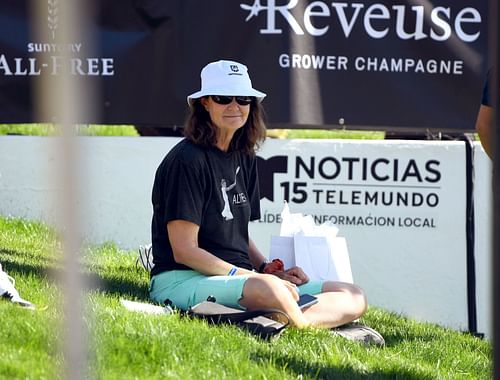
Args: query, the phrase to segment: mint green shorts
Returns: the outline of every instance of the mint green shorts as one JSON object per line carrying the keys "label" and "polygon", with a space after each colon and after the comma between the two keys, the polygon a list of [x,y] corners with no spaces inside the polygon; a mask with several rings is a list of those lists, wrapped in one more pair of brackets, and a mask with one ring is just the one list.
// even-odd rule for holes
{"label": "mint green shorts", "polygon": [[[248,276],[243,275],[235,276],[207,276],[192,270],[175,270],[171,271],[166,271],[152,277],[150,284],[150,297],[152,301],[162,304],[168,299],[178,308],[185,310],[203,301],[206,301],[209,296],[213,296],[218,303],[231,307],[245,309],[239,303],[243,293],[243,288]],[[323,285],[323,281],[311,281],[298,287],[299,294],[317,294],[321,293]]]}

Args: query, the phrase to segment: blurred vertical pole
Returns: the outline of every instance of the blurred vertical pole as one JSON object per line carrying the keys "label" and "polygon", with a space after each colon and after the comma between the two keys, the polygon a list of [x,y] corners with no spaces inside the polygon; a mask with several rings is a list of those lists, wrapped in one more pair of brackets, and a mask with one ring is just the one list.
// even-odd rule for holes
{"label": "blurred vertical pole", "polygon": [[500,98],[499,94],[500,84],[499,68],[500,60],[499,36],[500,28],[498,24],[500,20],[500,7],[497,0],[490,0],[490,16],[489,20],[490,44],[489,44],[492,60],[492,78],[491,89],[493,97],[493,109],[494,109],[492,137],[493,141],[493,248],[493,266],[492,270],[493,286],[493,346],[494,370],[493,379],[500,379],[500,125],[498,116],[500,111]]}
{"label": "blurred vertical pole", "polygon": [[[88,0],[31,0],[31,11],[33,18],[33,40],[51,44],[57,48],[43,54],[44,70],[35,84],[35,100],[38,120],[54,121],[60,137],[54,139],[53,153],[57,158],[57,171],[52,177],[58,191],[51,204],[58,212],[58,229],[62,240],[63,254],[63,267],[59,281],[61,285],[63,315],[61,348],[63,356],[62,378],[76,380],[87,378],[88,365],[86,361],[88,356],[87,330],[84,321],[86,284],[80,267],[82,256],[82,202],[85,185],[83,158],[80,152],[81,145],[77,136],[77,124],[85,120],[92,120],[92,99],[88,77],[75,70],[74,62],[85,63],[82,51],[92,51],[91,41],[88,37],[90,8]],[[82,45],[80,51],[73,50],[75,43]]]}

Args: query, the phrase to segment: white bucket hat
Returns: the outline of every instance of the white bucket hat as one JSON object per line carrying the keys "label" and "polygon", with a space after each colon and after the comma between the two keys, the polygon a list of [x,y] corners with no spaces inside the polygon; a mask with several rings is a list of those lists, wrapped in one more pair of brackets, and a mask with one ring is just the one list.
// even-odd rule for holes
{"label": "white bucket hat", "polygon": [[259,102],[263,100],[266,94],[253,88],[246,66],[238,62],[221,60],[207,64],[201,71],[201,90],[192,94],[187,97],[188,104],[191,105],[194,100],[209,95],[245,96],[251,96],[256,97]]}

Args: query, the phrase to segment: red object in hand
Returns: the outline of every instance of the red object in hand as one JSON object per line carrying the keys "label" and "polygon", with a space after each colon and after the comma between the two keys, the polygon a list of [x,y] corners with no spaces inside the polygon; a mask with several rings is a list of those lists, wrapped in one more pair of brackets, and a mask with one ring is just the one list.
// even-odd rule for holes
{"label": "red object in hand", "polygon": [[263,273],[270,274],[280,271],[284,271],[284,263],[279,259],[273,259],[272,262],[268,263],[264,268]]}

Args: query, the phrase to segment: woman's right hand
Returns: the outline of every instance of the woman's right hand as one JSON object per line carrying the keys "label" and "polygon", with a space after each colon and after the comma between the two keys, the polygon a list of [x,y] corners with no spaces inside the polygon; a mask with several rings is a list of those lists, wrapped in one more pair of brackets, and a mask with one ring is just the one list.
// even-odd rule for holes
{"label": "woman's right hand", "polygon": [[276,271],[271,274],[274,275],[280,278],[280,279],[288,281],[296,285],[300,285],[305,283],[308,282],[308,279],[304,272],[297,267],[294,267],[293,270],[291,269],[284,271]]}

